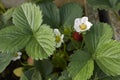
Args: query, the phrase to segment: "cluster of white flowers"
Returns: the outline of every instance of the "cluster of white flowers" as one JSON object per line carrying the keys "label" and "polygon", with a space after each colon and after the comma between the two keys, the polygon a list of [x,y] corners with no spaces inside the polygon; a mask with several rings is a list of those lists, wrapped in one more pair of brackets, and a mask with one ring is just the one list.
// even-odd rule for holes
{"label": "cluster of white flowers", "polygon": [[75,31],[79,33],[89,30],[93,24],[92,23],[88,21],[88,17],[83,17],[81,18],[76,18],[74,22],[74,27]]}
{"label": "cluster of white flowers", "polygon": [[[81,18],[76,18],[74,22],[74,28],[76,32],[81,33],[90,29],[93,24],[92,23],[88,21],[88,17],[83,17]],[[56,43],[56,48],[59,48],[64,41],[63,42],[64,34],[61,34],[59,30],[58,29],[54,29],[55,38],[56,40],[55,39]]]}

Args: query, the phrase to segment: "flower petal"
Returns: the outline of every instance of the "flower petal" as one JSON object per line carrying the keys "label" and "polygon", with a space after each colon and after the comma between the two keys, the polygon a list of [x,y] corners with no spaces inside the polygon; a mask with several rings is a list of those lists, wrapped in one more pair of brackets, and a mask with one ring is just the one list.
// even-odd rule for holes
{"label": "flower petal", "polygon": [[17,54],[16,52],[17,56],[13,57],[12,60],[15,61],[21,58],[22,52],[17,52]]}
{"label": "flower petal", "polygon": [[59,48],[60,47],[62,43],[60,42],[58,43],[56,43],[56,48]]}
{"label": "flower petal", "polygon": [[64,34],[62,34],[61,37],[61,41],[59,42],[64,42],[63,37],[64,39]]}
{"label": "flower petal", "polygon": [[74,25],[78,25],[81,24],[81,19],[80,18],[76,18],[74,22]]}
{"label": "flower petal", "polygon": [[85,16],[81,18],[81,23],[86,23],[88,21],[88,17]]}
{"label": "flower petal", "polygon": [[80,30],[79,25],[81,24],[77,25],[74,25],[74,28],[76,32],[80,32]]}
{"label": "flower petal", "polygon": [[93,24],[91,22],[87,22],[86,24],[87,26],[88,31],[89,30]]}
{"label": "flower petal", "polygon": [[18,55],[22,55],[22,52],[17,52]]}
{"label": "flower petal", "polygon": [[58,29],[54,29],[54,31],[55,35],[60,36],[61,34],[59,30]]}
{"label": "flower petal", "polygon": [[94,25],[90,22],[87,22],[86,24],[87,26],[91,26]]}
{"label": "flower petal", "polygon": [[19,59],[18,57],[15,57],[11,60],[14,61],[15,61]]}

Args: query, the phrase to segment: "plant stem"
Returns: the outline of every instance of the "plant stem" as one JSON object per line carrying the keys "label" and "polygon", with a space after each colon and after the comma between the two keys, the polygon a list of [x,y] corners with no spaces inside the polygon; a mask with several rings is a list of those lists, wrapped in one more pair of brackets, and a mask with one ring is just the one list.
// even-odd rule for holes
{"label": "plant stem", "polygon": [[86,0],[83,0],[84,6],[84,15],[87,16],[87,9],[86,2],[87,4]]}
{"label": "plant stem", "polygon": [[80,49],[82,49],[82,48],[84,44],[84,38],[83,41],[82,41]]}
{"label": "plant stem", "polygon": [[64,47],[64,51],[66,54],[66,45],[67,44],[63,43]]}
{"label": "plant stem", "polygon": [[97,74],[96,72],[94,80],[98,80]]}
{"label": "plant stem", "polygon": [[63,43],[64,47],[64,56],[68,59],[69,56],[67,52],[66,51],[66,45],[67,44]]}

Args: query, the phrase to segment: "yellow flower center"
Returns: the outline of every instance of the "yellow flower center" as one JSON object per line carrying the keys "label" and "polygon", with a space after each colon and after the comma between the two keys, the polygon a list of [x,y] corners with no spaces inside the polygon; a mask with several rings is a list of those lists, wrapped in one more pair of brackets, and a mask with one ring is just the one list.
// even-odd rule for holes
{"label": "yellow flower center", "polygon": [[84,30],[88,27],[83,23],[79,26],[81,30]]}
{"label": "yellow flower center", "polygon": [[56,36],[56,40],[54,41],[59,42],[60,42],[61,38],[60,36]]}
{"label": "yellow flower center", "polygon": [[15,57],[18,57],[19,56],[16,52],[15,55]]}

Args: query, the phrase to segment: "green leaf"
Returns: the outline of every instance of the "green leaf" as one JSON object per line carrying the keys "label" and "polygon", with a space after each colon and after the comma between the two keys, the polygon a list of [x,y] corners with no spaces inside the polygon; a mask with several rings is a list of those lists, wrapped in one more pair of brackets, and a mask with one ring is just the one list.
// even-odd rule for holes
{"label": "green leaf", "polygon": [[75,18],[78,18],[82,16],[82,9],[80,5],[75,3],[69,3],[64,5],[60,8],[60,12],[61,24],[63,26],[73,26]]}
{"label": "green leaf", "polygon": [[42,13],[39,8],[40,7],[38,7],[34,4],[30,3],[26,3],[20,6],[21,7],[16,8],[13,14],[13,22],[16,26],[20,28],[27,29],[29,31],[33,30],[31,31],[33,32],[37,32],[37,31],[39,28],[42,22],[42,14],[40,13]]}
{"label": "green leaf", "polygon": [[13,13],[15,9],[16,8],[12,8],[8,9],[3,15],[3,18],[5,23],[12,18]]}
{"label": "green leaf", "polygon": [[103,40],[102,41],[108,40],[112,38],[113,34],[112,28],[109,28],[111,27],[107,24],[103,23],[98,23],[94,24],[91,28],[90,31],[88,31],[84,37],[85,41],[85,44],[90,53],[94,53],[97,46],[99,42],[99,41]]}
{"label": "green leaf", "polygon": [[24,75],[23,74],[20,78],[20,80],[28,80],[28,78]]}
{"label": "green leaf", "polygon": [[87,0],[88,2],[93,8],[98,9],[98,8],[101,9],[109,10],[109,9],[114,11],[118,11],[120,9],[119,5],[120,7],[120,0]]}
{"label": "green leaf", "polygon": [[31,80],[32,76],[33,73],[35,69],[33,68],[29,69],[30,70],[23,72],[25,73],[21,76],[20,80]]}
{"label": "green leaf", "polygon": [[58,73],[53,73],[51,74],[47,76],[46,76],[44,80],[58,80]]}
{"label": "green leaf", "polygon": [[4,13],[5,12],[5,8],[1,1],[0,2],[0,15]]}
{"label": "green leaf", "polygon": [[72,77],[73,80],[86,80],[90,78],[93,73],[94,65],[94,63],[92,59],[91,60],[91,55],[90,54],[80,50],[78,50],[75,52],[76,53],[72,55],[70,59],[70,63],[68,69],[68,71]]}
{"label": "green leaf", "polygon": [[49,2],[54,0],[30,0],[32,2],[37,3],[41,3],[48,2],[49,1]]}
{"label": "green leaf", "polygon": [[109,1],[110,0],[87,0],[87,1],[92,7],[98,9],[96,8],[103,9],[110,9],[112,7]]}
{"label": "green leaf", "polygon": [[40,26],[40,29],[38,30],[39,31],[35,33],[34,36],[26,47],[27,54],[33,58],[36,59],[45,59],[49,56],[53,54],[53,52],[55,49],[55,39],[53,31],[50,27],[46,25],[44,25]]}
{"label": "green leaf", "polygon": [[35,70],[33,73],[32,78],[31,80],[42,80],[42,79],[41,75],[39,71]]}
{"label": "green leaf", "polygon": [[32,68],[30,69],[23,74],[20,79],[21,80],[42,80],[40,72],[35,69],[36,68]]}
{"label": "green leaf", "polygon": [[57,79],[60,80],[72,80],[69,76],[67,70],[65,70],[61,73],[63,74]]}
{"label": "green leaf", "polygon": [[29,34],[22,29],[19,28],[15,26],[10,26],[5,28],[1,30],[0,31],[0,50],[3,52],[7,52],[11,53],[16,52],[19,50],[24,48],[30,39],[31,37]]}
{"label": "green leaf", "polygon": [[113,10],[117,12],[118,11],[120,10],[120,0],[119,3],[118,1],[116,6],[114,6]]}
{"label": "green leaf", "polygon": [[107,40],[103,42],[100,42],[95,52],[95,59],[98,65],[102,70],[103,72],[110,76],[111,74],[113,76],[120,75],[120,51],[119,46],[120,48],[120,42],[119,42],[115,40]]}
{"label": "green leaf", "polygon": [[0,73],[7,67],[11,60],[14,55],[11,53],[1,53],[0,51],[0,66],[1,64],[0,69]]}
{"label": "green leaf", "polygon": [[52,62],[54,66],[54,67],[62,69],[65,69],[67,65],[67,62],[65,58],[63,57],[62,56],[66,53],[62,52],[59,51],[59,53],[54,54],[52,58]]}
{"label": "green leaf", "polygon": [[81,46],[81,42],[79,41],[77,41],[73,39],[73,41],[72,39],[70,43],[68,43],[67,48],[68,51],[73,51],[71,50],[79,49]]}
{"label": "green leaf", "polygon": [[104,73],[98,66],[97,64],[93,65],[95,66],[94,73],[94,77],[90,80],[93,80],[97,78],[97,80],[120,80],[120,76],[119,75],[117,76],[109,76]]}
{"label": "green leaf", "polygon": [[109,1],[112,6],[116,6],[114,5],[116,4],[118,0],[109,0]]}
{"label": "green leaf", "polygon": [[60,21],[59,9],[57,7],[54,3],[50,2],[47,2],[40,4],[40,8],[41,8],[43,15],[44,13],[43,17],[43,21],[44,23],[49,25],[53,28],[55,28],[59,27]]}
{"label": "green leaf", "polygon": [[39,70],[44,77],[45,77],[50,74],[53,70],[53,66],[50,60],[48,59],[44,59],[46,60],[41,60],[35,61],[35,66],[37,69],[38,70]]}
{"label": "green leaf", "polygon": [[120,76],[113,76],[115,77],[109,76],[111,77],[106,77],[101,80],[120,80]]}

